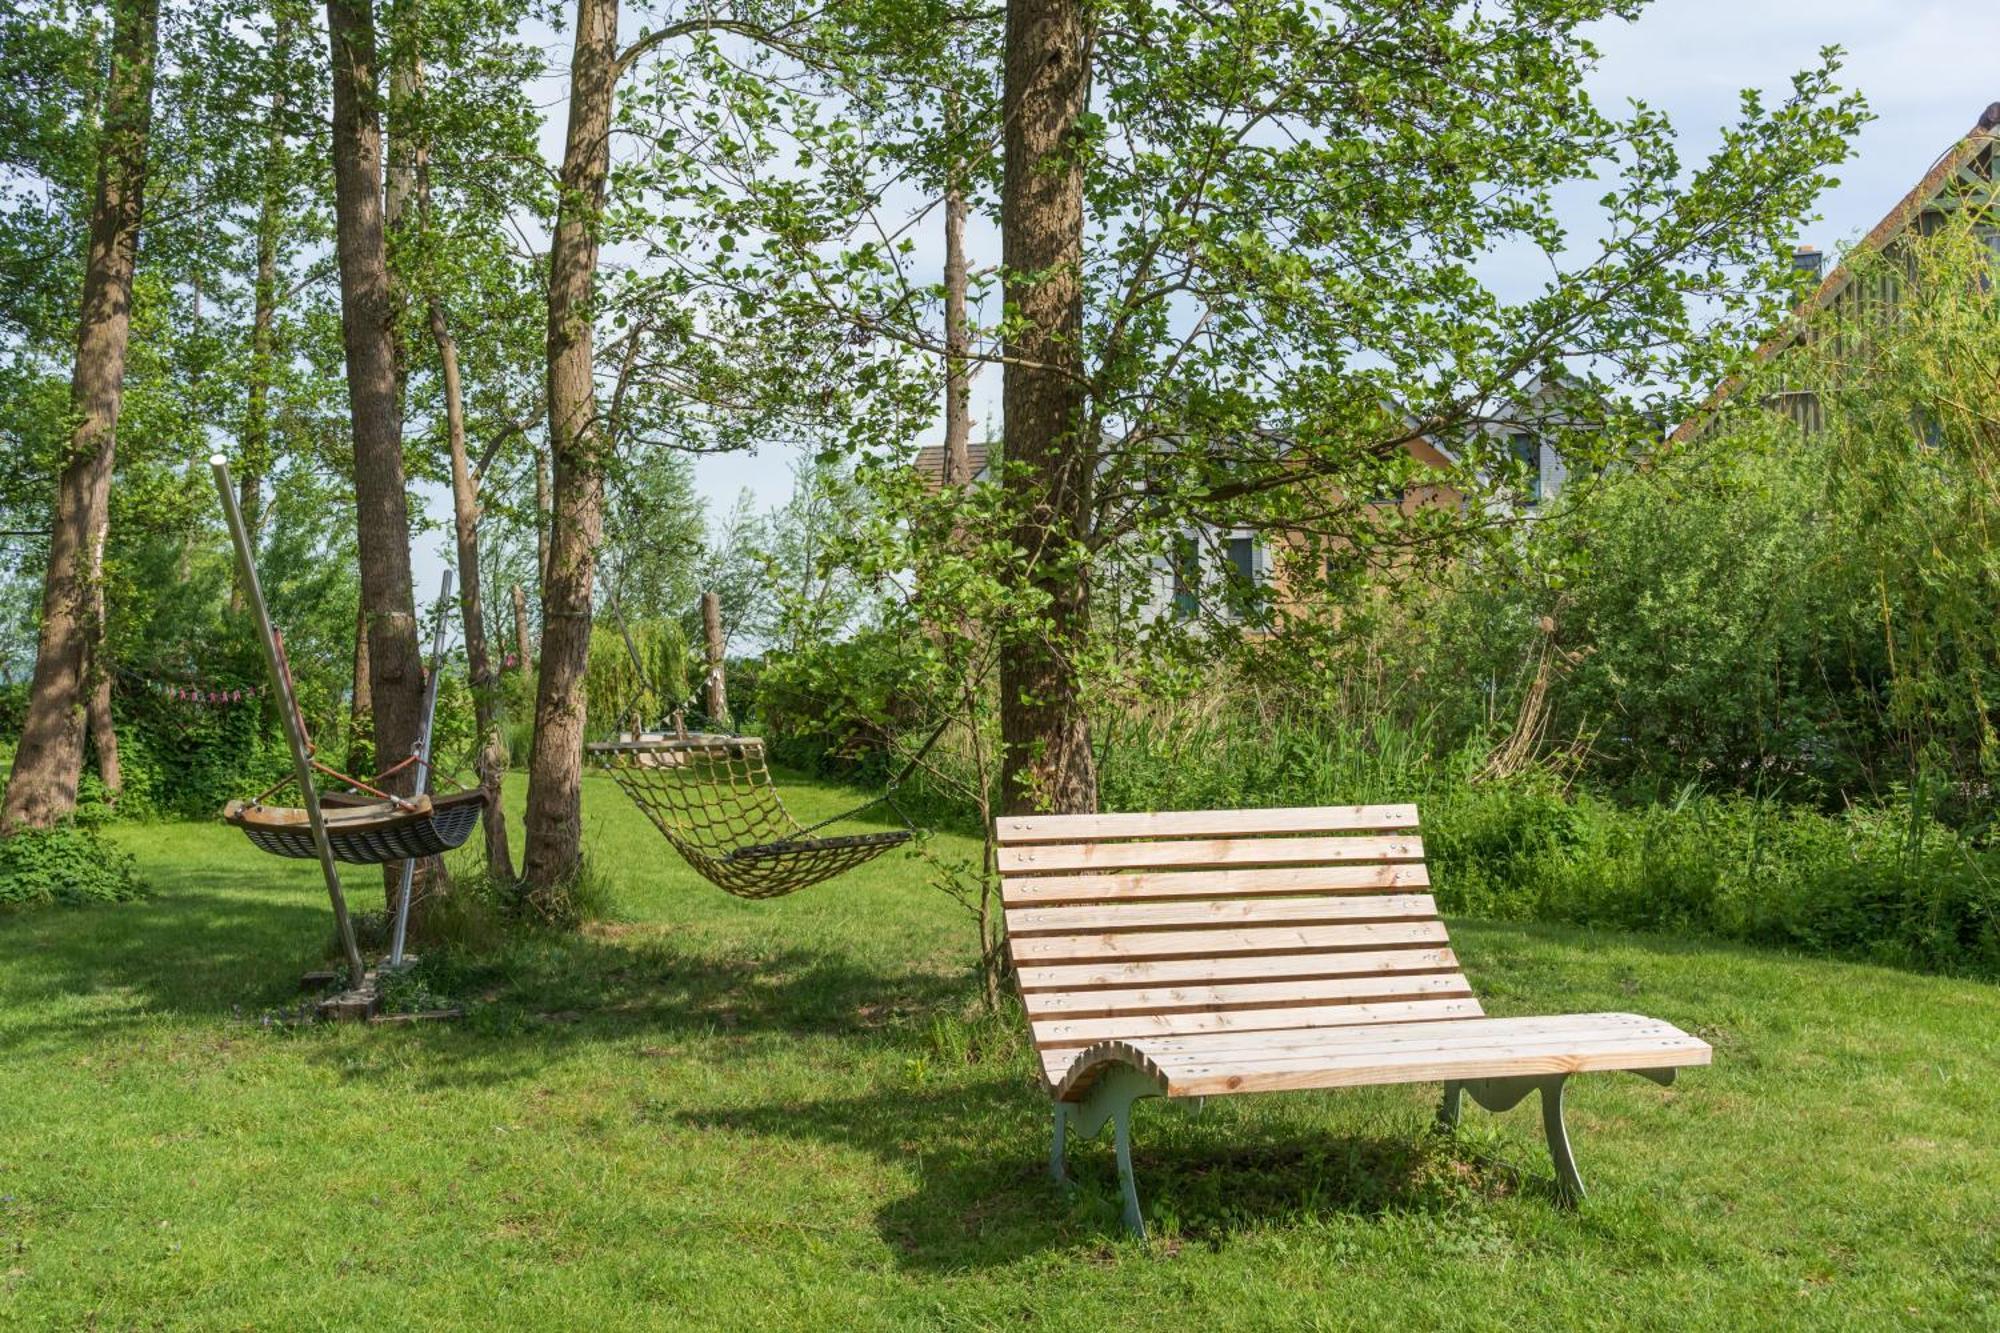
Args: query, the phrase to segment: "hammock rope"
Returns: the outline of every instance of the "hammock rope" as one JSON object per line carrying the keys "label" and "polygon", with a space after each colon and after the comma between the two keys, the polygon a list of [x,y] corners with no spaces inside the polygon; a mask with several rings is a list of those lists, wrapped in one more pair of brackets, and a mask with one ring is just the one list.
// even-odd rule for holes
{"label": "hammock rope", "polygon": [[[757,900],[785,895],[846,873],[911,840],[915,830],[893,801],[893,789],[853,809],[811,825],[801,825],[786,807],[770,775],[763,742],[756,737],[692,736],[686,738],[645,736],[588,746],[592,756],[696,872],[732,896]],[[821,837],[817,831],[886,803],[905,824],[902,829]]]}
{"label": "hammock rope", "polygon": [[[877,797],[816,823],[802,826],[786,807],[770,774],[764,743],[760,738],[685,732],[682,709],[673,710],[674,733],[625,733],[617,740],[586,745],[587,754],[616,783],[696,872],[729,894],[750,900],[783,896],[842,875],[915,838],[917,829],[893,799],[897,789],[919,766],[955,720],[948,714]],[[615,595],[609,604],[639,682],[634,697],[617,711],[620,719],[640,717],[640,699],[650,694],[658,700]],[[815,836],[822,830],[884,805],[894,813],[902,828],[861,834]]]}

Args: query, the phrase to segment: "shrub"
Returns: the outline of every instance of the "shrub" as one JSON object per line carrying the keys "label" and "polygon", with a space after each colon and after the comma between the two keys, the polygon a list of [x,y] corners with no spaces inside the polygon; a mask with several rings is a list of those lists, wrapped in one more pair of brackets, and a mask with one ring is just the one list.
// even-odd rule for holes
{"label": "shrub", "polygon": [[1447,912],[1498,919],[1568,923],[1708,936],[1934,971],[2000,978],[2000,849],[1982,845],[1936,819],[1931,804],[1906,793],[1901,804],[1857,806],[1835,815],[1771,799],[1687,789],[1665,802],[1629,806],[1594,792],[1569,790],[1548,770],[1531,769],[1503,782],[1475,783],[1476,746],[1435,755],[1424,734],[1382,723],[1365,730],[1339,719],[1292,716],[1268,722],[1235,707],[1195,721],[1162,717],[1128,720],[1106,737],[1101,756],[1100,787],[1107,810],[1419,801],[1440,907]]}
{"label": "shrub", "polygon": [[24,829],[0,840],[0,906],[11,907],[129,901],[143,895],[133,856],[107,842],[88,825],[65,823],[46,829]]}

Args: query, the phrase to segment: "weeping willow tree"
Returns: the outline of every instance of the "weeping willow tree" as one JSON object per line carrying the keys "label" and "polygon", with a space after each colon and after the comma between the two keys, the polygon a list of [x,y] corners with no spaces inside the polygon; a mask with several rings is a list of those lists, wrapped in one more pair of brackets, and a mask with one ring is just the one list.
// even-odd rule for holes
{"label": "weeping willow tree", "polygon": [[658,728],[688,700],[692,688],[687,637],[679,624],[667,619],[643,619],[630,624],[623,634],[615,623],[593,626],[586,676],[589,735],[607,738],[616,732]]}

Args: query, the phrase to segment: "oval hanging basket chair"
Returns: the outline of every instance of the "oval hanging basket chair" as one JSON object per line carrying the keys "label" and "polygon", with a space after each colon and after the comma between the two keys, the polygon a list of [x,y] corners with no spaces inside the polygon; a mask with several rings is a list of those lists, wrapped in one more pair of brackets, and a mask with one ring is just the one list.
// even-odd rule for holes
{"label": "oval hanging basket chair", "polygon": [[[475,789],[443,796],[422,795],[400,803],[334,795],[321,798],[322,816],[335,860],[350,864],[381,864],[435,856],[457,848],[468,839],[485,805],[485,792]],[[305,809],[239,801],[230,801],[223,811],[224,821],[242,830],[260,850],[287,857],[312,860],[318,855]]]}

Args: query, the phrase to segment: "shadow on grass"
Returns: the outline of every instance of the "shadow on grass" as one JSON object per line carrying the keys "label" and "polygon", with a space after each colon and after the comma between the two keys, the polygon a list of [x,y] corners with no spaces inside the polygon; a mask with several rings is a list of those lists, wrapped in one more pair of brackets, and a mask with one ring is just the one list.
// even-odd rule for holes
{"label": "shadow on grass", "polygon": [[[1035,1254],[1080,1245],[1101,1249],[1126,1240],[1109,1130],[1091,1141],[1070,1140],[1067,1185],[1057,1185],[1048,1174],[1049,1103],[1024,1078],[989,1077],[951,1086],[896,1090],[811,1102],[684,1112],[674,1117],[688,1129],[753,1134],[792,1142],[804,1135],[832,1145],[869,1152],[891,1165],[914,1169],[915,1189],[878,1210],[875,1228],[905,1266],[940,1273],[995,1268]],[[1443,1238],[1463,1232],[1490,1239],[1494,1223],[1467,1204],[1535,1187],[1510,1169],[1452,1138],[1418,1131],[1398,1134],[1323,1132],[1316,1126],[1193,1112],[1185,1103],[1141,1102],[1135,1125],[1134,1167],[1149,1228],[1161,1244],[1219,1246],[1234,1237],[1285,1225],[1320,1226],[1393,1217]]]}
{"label": "shadow on grass", "polygon": [[[12,956],[0,974],[0,1008],[17,1014],[65,998],[112,994],[122,1000],[117,1012],[92,1015],[85,1026],[104,1029],[151,1014],[215,1015],[296,1003],[301,973],[318,962],[327,933],[327,912],[286,892],[259,899],[269,880],[250,871],[223,869],[205,877],[206,888],[175,887],[171,892],[125,904],[45,909],[12,917],[4,923]],[[0,1044],[18,1045],[33,1041],[45,1028],[75,1033],[78,1024],[60,1016],[46,1023],[12,1021],[0,1029]]]}

